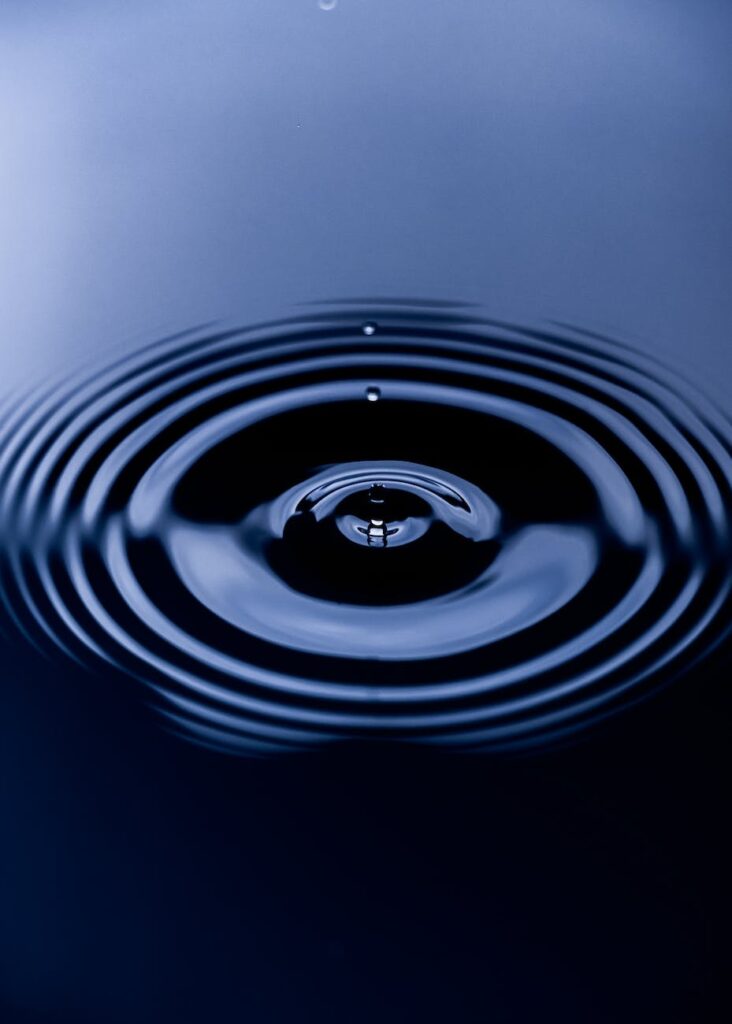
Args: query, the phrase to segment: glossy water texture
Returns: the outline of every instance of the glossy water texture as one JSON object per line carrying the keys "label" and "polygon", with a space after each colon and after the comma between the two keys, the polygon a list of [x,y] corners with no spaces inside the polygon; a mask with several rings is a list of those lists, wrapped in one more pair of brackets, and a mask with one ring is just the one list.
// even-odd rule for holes
{"label": "glossy water texture", "polygon": [[726,419],[676,376],[623,346],[564,327],[538,331],[491,322],[470,307],[394,304],[343,303],[247,328],[197,331],[153,345],[85,379],[68,379],[44,395],[32,394],[5,413],[1,458],[2,595],[9,614],[31,640],[94,665],[105,662],[145,681],[170,726],[207,746],[243,752],[296,749],[347,738],[393,739],[483,750],[544,743],[605,715],[669,678],[720,642],[729,622],[732,489],[732,432]]}

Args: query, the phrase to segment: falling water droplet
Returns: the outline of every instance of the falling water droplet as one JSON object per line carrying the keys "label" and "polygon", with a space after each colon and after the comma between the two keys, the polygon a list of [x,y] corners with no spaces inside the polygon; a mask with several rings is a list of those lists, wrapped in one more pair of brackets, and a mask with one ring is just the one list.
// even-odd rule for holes
{"label": "falling water droplet", "polygon": [[330,11],[334,9],[337,5],[337,0],[319,0],[318,6],[321,10],[326,11]]}
{"label": "falling water droplet", "polygon": [[374,504],[384,504],[386,489],[383,484],[373,484],[368,493],[368,500]]}
{"label": "falling water droplet", "polygon": [[369,402],[376,402],[380,399],[381,395],[381,389],[375,386],[369,386],[366,390],[366,397]]}
{"label": "falling water droplet", "polygon": [[376,332],[377,328],[377,324],[372,321],[366,321],[362,326],[362,331],[364,335],[369,336],[373,336]]}

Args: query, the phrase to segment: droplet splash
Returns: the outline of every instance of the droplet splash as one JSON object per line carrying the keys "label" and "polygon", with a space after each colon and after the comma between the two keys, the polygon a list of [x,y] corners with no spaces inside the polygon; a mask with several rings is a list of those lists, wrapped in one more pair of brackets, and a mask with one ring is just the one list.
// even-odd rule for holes
{"label": "droplet splash", "polygon": [[[519,329],[464,314],[434,314],[396,303],[380,311],[377,345],[352,312],[328,308],[307,318],[169,339],[96,374],[21,401],[0,427],[0,592],[7,614],[32,642],[143,680],[171,728],[204,745],[246,753],[307,748],[335,740],[372,738],[439,744],[458,749],[491,750],[548,743],[629,704],[719,645],[729,632],[732,498],[732,432],[728,419],[672,373],[627,349],[578,332]],[[368,403],[381,396],[373,380],[388,382],[389,399],[375,416]]]}

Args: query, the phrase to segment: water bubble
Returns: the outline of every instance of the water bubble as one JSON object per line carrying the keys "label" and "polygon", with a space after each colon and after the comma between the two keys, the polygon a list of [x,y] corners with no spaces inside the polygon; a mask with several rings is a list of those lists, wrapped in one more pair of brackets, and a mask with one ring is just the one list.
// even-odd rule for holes
{"label": "water bubble", "polygon": [[369,402],[376,402],[380,399],[381,395],[381,389],[376,386],[369,386],[366,391],[366,397]]}
{"label": "water bubble", "polygon": [[377,324],[372,321],[366,321],[362,326],[362,333],[367,336],[373,336],[376,332],[377,328]]}

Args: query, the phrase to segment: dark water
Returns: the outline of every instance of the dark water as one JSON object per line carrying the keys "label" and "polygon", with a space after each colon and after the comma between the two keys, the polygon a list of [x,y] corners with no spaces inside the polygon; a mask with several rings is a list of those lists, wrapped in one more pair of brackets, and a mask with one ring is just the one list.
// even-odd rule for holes
{"label": "dark water", "polygon": [[726,1019],[728,693],[732,519],[730,151],[732,12],[719,3],[281,3],[78,3],[7,4],[0,14],[3,216],[0,447],[0,596],[3,667],[0,1008],[9,1022],[256,1021],[707,1021]]}
{"label": "dark water", "polygon": [[43,397],[32,394],[11,409],[2,432],[3,585],[7,612],[27,634],[74,654],[91,656],[148,680],[169,723],[209,745],[249,752],[305,747],[339,738],[390,737],[475,749],[538,745],[639,696],[648,681],[664,680],[723,639],[729,625],[732,486],[732,427],[722,414],[660,368],[600,339],[513,329],[483,320],[469,310],[425,314],[395,302],[372,320],[353,305],[252,328],[176,338],[144,350],[81,383],[73,378]]}

